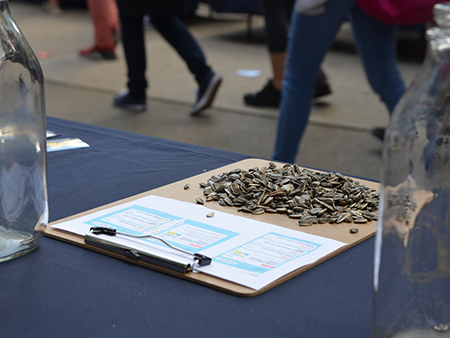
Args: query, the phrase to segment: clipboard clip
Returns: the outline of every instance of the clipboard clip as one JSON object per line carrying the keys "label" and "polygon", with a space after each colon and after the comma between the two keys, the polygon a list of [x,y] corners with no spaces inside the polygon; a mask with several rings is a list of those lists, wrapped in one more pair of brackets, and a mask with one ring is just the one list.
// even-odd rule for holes
{"label": "clipboard clip", "polygon": [[[203,266],[210,265],[212,260],[208,257],[199,253],[193,253],[175,246],[160,238],[152,235],[138,235],[138,236],[118,231],[113,228],[95,226],[97,227],[91,227],[89,232],[85,236],[85,243],[101,247],[105,249],[124,254],[132,258],[137,259],[185,273],[192,271],[196,272],[193,268],[197,265]],[[190,264],[171,258],[164,254],[156,254],[146,251],[140,250],[110,241],[103,237],[97,235],[117,236],[118,235],[135,238],[136,239],[149,238],[157,240],[161,242],[170,248],[188,255],[192,257],[194,263]]]}

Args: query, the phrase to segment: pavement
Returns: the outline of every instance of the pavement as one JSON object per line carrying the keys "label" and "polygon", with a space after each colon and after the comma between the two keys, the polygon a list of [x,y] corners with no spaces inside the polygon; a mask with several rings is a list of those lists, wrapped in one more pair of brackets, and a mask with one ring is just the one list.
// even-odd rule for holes
{"label": "pavement", "polygon": [[[223,76],[224,80],[213,106],[198,117],[190,117],[188,112],[195,99],[196,83],[181,59],[151,26],[146,27],[146,41],[148,65],[149,95],[148,110],[142,113],[134,113],[115,108],[111,104],[113,96],[126,85],[126,70],[122,47],[118,47],[118,59],[111,61],[93,61],[79,57],[77,51],[93,43],[93,27],[86,8],[67,7],[61,17],[52,17],[41,8],[40,4],[9,0],[12,14],[34,51],[39,56],[45,79],[47,115],[60,118],[235,152],[251,156],[269,159],[273,150],[278,113],[278,109],[248,107],[243,102],[242,95],[260,89],[272,75],[263,34],[263,18],[256,16],[252,17],[249,31],[246,15],[213,13],[206,5],[198,9],[198,18],[189,22],[189,28],[202,46],[210,65]],[[380,180],[382,148],[370,139],[369,130],[376,126],[385,126],[389,121],[387,110],[368,85],[360,60],[354,49],[350,27],[345,23],[323,64],[334,93],[315,102],[296,162],[300,165],[372,179]],[[411,32],[398,37],[404,45],[399,53],[399,65],[405,81],[409,84],[421,65],[422,59],[418,54],[417,33]],[[237,76],[237,70],[258,70],[261,74],[256,77]]]}

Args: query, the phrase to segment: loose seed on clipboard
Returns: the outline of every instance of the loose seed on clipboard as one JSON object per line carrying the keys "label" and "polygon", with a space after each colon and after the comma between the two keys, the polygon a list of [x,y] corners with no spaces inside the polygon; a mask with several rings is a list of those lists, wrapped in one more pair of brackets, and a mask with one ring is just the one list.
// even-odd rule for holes
{"label": "loose seed on clipboard", "polygon": [[265,211],[263,208],[257,208],[253,210],[252,213],[252,214],[257,215],[263,214]]}
{"label": "loose seed on clipboard", "polygon": [[299,220],[299,223],[298,221],[299,226],[311,226],[313,223],[311,221],[303,220]]}
{"label": "loose seed on clipboard", "polygon": [[359,229],[357,228],[352,228],[348,231],[350,231],[350,233],[354,234],[359,232]]}
{"label": "loose seed on clipboard", "polygon": [[187,190],[188,189],[190,185],[188,184],[187,184],[182,188],[185,190]]}
{"label": "loose seed on clipboard", "polygon": [[204,202],[203,199],[199,198],[196,198],[196,202],[199,204],[202,204],[203,206]]}

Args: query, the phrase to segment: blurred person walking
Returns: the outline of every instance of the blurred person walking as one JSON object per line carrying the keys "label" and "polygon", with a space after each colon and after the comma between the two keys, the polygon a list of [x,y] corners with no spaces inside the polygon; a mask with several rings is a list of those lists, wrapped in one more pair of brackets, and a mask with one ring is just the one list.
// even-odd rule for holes
{"label": "blurred person walking", "polygon": [[119,30],[119,21],[117,4],[115,0],[88,0],[87,2],[88,8],[94,28],[94,45],[89,48],[80,50],[79,55],[87,58],[101,60],[112,60],[116,59],[115,49],[118,42]]}
{"label": "blurred person walking", "polygon": [[297,7],[291,23],[291,33],[289,38],[285,76],[283,83],[283,93],[278,121],[275,146],[272,158],[276,160],[293,163],[295,159],[301,139],[307,125],[311,109],[315,80],[319,72],[320,65],[344,21],[350,20],[357,50],[362,60],[366,75],[373,90],[378,94],[391,114],[406,89],[396,61],[396,26],[386,24],[372,17],[360,9],[353,0],[297,0]]}
{"label": "blurred person walking", "polygon": [[193,117],[211,106],[222,80],[222,76],[214,71],[206,62],[206,58],[201,48],[186,26],[177,16],[183,12],[185,4],[184,0],[149,1],[137,0],[117,0],[121,27],[123,48],[125,53],[128,75],[127,89],[119,93],[113,100],[113,105],[119,107],[134,111],[142,111],[146,109],[146,90],[148,85],[145,74],[146,70],[146,60],[144,34],[142,21],[145,15],[149,15],[151,23],[162,36],[176,51],[185,62],[189,70],[193,75],[198,85],[198,91],[196,100],[189,112]]}
{"label": "blurred person walking", "polygon": [[[290,21],[295,0],[260,0],[260,7],[264,17],[265,25],[265,35],[270,61],[272,73],[272,77],[260,91],[243,95],[245,104],[252,106],[258,106],[279,107],[281,99],[282,83],[284,72],[289,26]],[[314,98],[322,97],[331,93],[331,89],[328,82],[325,74],[321,69],[315,83],[314,94]]]}

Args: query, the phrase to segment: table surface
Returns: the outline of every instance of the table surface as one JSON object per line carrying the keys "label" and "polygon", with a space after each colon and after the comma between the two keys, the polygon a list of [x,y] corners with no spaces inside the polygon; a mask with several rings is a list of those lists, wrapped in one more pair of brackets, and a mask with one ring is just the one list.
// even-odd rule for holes
{"label": "table surface", "polygon": [[[183,336],[208,337],[310,337],[356,338],[370,337],[370,322],[373,270],[373,237],[266,292],[254,298],[238,297],[56,240],[44,237],[38,250],[16,259],[0,264],[0,337],[178,337]],[[65,137],[77,137],[88,143],[91,147],[48,153],[47,158],[48,186],[50,221],[57,220],[210,170],[244,159],[243,155],[48,117],[47,129],[60,133]]]}

